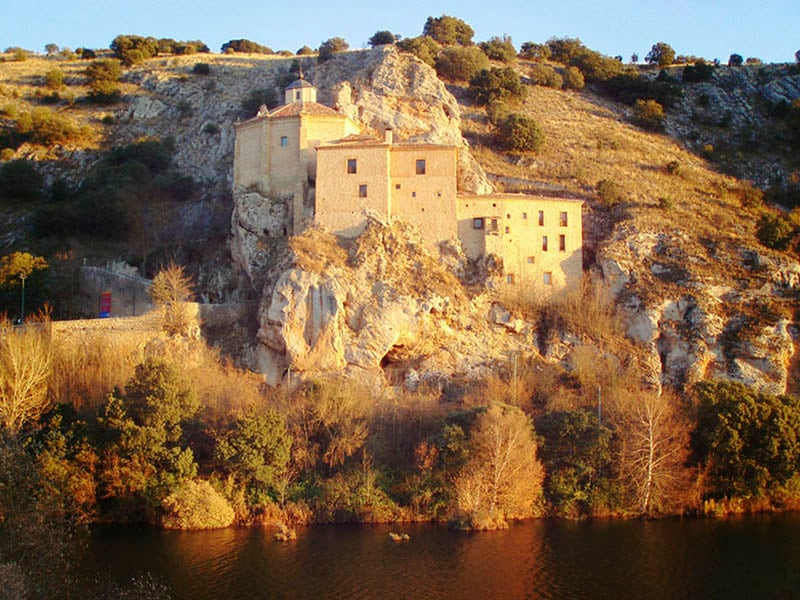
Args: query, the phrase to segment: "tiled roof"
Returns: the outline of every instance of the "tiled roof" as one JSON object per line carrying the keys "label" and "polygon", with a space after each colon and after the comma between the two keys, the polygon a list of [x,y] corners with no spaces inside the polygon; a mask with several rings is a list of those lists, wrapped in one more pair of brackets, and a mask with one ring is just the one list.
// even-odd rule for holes
{"label": "tiled roof", "polygon": [[295,102],[278,107],[269,113],[269,117],[272,118],[297,116],[301,114],[316,116],[327,116],[346,117],[344,115],[331,108],[315,102]]}

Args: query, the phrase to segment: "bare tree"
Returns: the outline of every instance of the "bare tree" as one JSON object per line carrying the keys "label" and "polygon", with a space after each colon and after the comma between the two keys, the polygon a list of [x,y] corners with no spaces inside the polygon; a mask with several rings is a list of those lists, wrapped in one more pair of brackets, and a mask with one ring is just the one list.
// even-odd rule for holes
{"label": "bare tree", "polygon": [[676,399],[668,393],[659,394],[654,391],[644,391],[639,393],[630,394],[619,400],[612,416],[621,442],[620,467],[621,477],[628,491],[631,507],[636,513],[649,516],[669,512],[685,503],[690,485],[690,473],[685,464],[687,458],[690,424],[677,405]]}
{"label": "bare tree", "polygon": [[38,324],[34,323],[23,327],[15,327],[8,319],[1,319],[0,324],[0,424],[14,435],[27,423],[38,418],[47,407],[48,403],[47,389],[51,370],[52,356],[50,336],[45,323]]}
{"label": "bare tree", "polygon": [[186,275],[183,267],[170,262],[167,266],[161,269],[154,279],[149,290],[149,294],[154,305],[158,307],[163,307],[164,313],[164,328],[168,333],[184,335],[188,333],[190,319],[184,303],[191,298],[193,291],[193,285],[191,279]]}
{"label": "bare tree", "polygon": [[470,437],[468,462],[456,477],[455,486],[456,508],[459,513],[458,517],[466,527],[480,529],[492,529],[506,526],[508,518],[518,518],[532,516],[535,512],[535,504],[541,493],[544,470],[537,458],[532,424],[527,416],[517,408],[494,403],[477,419]]}

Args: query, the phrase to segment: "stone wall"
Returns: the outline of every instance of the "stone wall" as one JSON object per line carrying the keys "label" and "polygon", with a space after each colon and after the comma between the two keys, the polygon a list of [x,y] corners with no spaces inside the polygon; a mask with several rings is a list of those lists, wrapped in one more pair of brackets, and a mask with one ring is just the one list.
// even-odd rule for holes
{"label": "stone wall", "polygon": [[150,280],[129,274],[117,272],[101,267],[83,266],[79,271],[79,283],[81,292],[88,298],[88,303],[81,312],[85,314],[99,315],[101,293],[111,292],[112,296],[111,315],[115,317],[137,316],[146,313],[152,309],[148,291],[151,284]]}

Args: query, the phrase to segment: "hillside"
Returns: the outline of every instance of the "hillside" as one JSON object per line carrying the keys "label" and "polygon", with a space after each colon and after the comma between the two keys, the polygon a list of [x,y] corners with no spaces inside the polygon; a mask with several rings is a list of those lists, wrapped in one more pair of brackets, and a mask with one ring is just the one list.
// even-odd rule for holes
{"label": "hillside", "polygon": [[[649,133],[631,124],[631,109],[586,89],[577,93],[526,84],[527,96],[520,110],[540,122],[547,141],[538,154],[511,155],[498,150],[484,109],[472,105],[463,85],[443,85],[432,70],[414,58],[385,49],[342,53],[322,64],[306,58],[303,71],[320,89],[320,101],[338,107],[371,131],[389,120],[400,138],[456,142],[460,130],[470,147],[462,150],[461,186],[485,192],[485,177],[499,189],[574,196],[584,200],[584,263],[594,296],[612,297],[628,337],[605,345],[606,332],[543,317],[548,311],[521,290],[515,298],[497,298],[486,281],[440,293],[447,311],[419,305],[395,307],[406,321],[406,337],[374,351],[360,367],[383,368],[392,381],[402,381],[423,364],[432,377],[458,376],[476,366],[503,363],[511,350],[567,364],[580,347],[617,348],[621,358],[629,355],[647,382],[678,384],[705,378],[732,378],[776,392],[794,389],[794,307],[800,272],[793,255],[765,248],[755,236],[758,217],[771,211],[744,181],[718,171],[738,168],[734,151],[727,162],[710,162],[696,151],[727,137],[725,130],[692,116],[699,92],[722,102],[740,86],[751,94],[753,77],[719,77],[692,89],[668,114],[666,134]],[[266,246],[256,234],[265,215],[261,198],[237,207],[230,232],[233,122],[249,115],[263,101],[292,79],[293,58],[251,55],[199,55],[153,59],[125,71],[121,85],[123,102],[105,107],[88,104],[84,62],[38,59],[0,64],[0,107],[4,126],[42,103],[43,77],[55,64],[65,75],[58,101],[47,106],[80,128],[67,142],[45,146],[25,142],[2,159],[33,158],[49,186],[60,178],[75,186],[115,147],[136,143],[144,137],[175,140],[170,170],[192,180],[191,193],[153,198],[156,215],[141,213],[138,197],[118,201],[127,224],[109,239],[64,235],[57,238],[37,233],[37,212],[53,205],[44,200],[4,211],[3,253],[22,247],[55,257],[57,276],[66,281],[85,257],[91,264],[124,259],[152,276],[155,265],[172,256],[189,265],[197,277],[199,296],[214,301],[248,300],[260,305],[262,350],[284,352],[287,346],[269,314],[280,278],[293,259],[286,249]],[[741,172],[761,185],[788,180],[792,163],[783,150],[772,152],[762,143]],[[438,349],[450,357],[438,360],[432,348],[411,357],[399,349],[418,346],[428,334],[420,319],[457,341]],[[730,106],[732,126],[759,126],[753,102]],[[63,314],[86,314],[90,299],[72,295]],[[485,346],[499,349],[491,356],[480,356],[481,338],[469,342],[462,331],[481,331]],[[396,273],[387,293],[396,300],[395,291],[414,271]],[[441,275],[441,279],[468,268],[457,255]],[[357,274],[345,296],[363,297],[366,291]],[[365,330],[384,324],[382,311],[375,311]],[[207,76],[193,71],[198,61],[210,65]],[[784,71],[762,71],[760,77],[784,78]],[[515,67],[525,76],[532,63],[521,60]],[[303,331],[302,322],[286,328]],[[309,372],[320,366],[305,362]]]}

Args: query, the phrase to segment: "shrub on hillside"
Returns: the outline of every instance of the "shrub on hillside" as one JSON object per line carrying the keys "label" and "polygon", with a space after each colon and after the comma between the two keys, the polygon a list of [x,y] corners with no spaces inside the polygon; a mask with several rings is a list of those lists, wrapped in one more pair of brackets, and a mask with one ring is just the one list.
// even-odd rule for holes
{"label": "shrub on hillside", "polygon": [[664,107],[670,107],[683,97],[681,86],[670,80],[654,80],[641,76],[622,74],[601,82],[599,86],[600,91],[606,96],[629,105],[634,105],[638,99],[651,99],[656,101]]}
{"label": "shrub on hillside", "polygon": [[744,59],[740,54],[736,53],[732,53],[729,57],[728,64],[729,67],[735,67],[742,66]]}
{"label": "shrub on hillside", "polygon": [[243,53],[266,54],[274,54],[272,48],[257,43],[247,39],[233,39],[235,40],[230,40],[221,46],[221,53]]}
{"label": "shrub on hillside", "polygon": [[658,42],[651,47],[651,49],[645,58],[646,62],[653,65],[664,66],[674,64],[676,55],[674,49],[669,44],[662,42]]}
{"label": "shrub on hillside", "polygon": [[118,83],[121,76],[121,65],[119,61],[115,59],[100,59],[92,62],[85,71],[90,90],[89,97],[91,101],[100,104],[111,104],[119,101],[121,94]]}
{"label": "shrub on hillside", "polygon": [[542,61],[547,60],[552,56],[552,52],[550,48],[547,44],[541,44],[530,42],[526,42],[521,45],[520,54],[521,57],[529,60]]}
{"label": "shrub on hillside", "polygon": [[794,234],[794,229],[790,222],[782,216],[778,215],[763,214],[757,222],[756,235],[758,239],[764,246],[778,250],[785,250],[789,245]]}
{"label": "shrub on hillside", "polygon": [[310,47],[306,45],[303,46],[297,50],[296,55],[301,56],[310,55],[315,53],[315,51]]}
{"label": "shrub on hillside", "polygon": [[62,71],[58,68],[54,68],[49,70],[45,75],[44,80],[45,86],[51,89],[58,90],[64,86],[64,75]]}
{"label": "shrub on hillside", "polygon": [[368,42],[371,47],[394,44],[397,40],[398,36],[387,30],[379,30],[369,38]]}
{"label": "shrub on hillside", "polygon": [[606,206],[611,207],[627,200],[627,195],[624,189],[614,181],[603,179],[597,183],[596,188],[597,194],[601,202]]}
{"label": "shrub on hillside", "polygon": [[17,120],[16,131],[20,136],[35,143],[47,146],[71,141],[80,136],[81,130],[75,123],[65,116],[43,107],[38,107],[27,113],[19,116]]}
{"label": "shrub on hillside", "polygon": [[3,163],[0,167],[0,201],[8,204],[12,204],[38,201],[42,196],[43,178],[33,162],[23,159],[17,159]]}
{"label": "shrub on hillside", "polygon": [[192,73],[199,75],[209,75],[211,71],[210,65],[207,63],[196,63],[193,68]]}
{"label": "shrub on hillside", "polygon": [[274,88],[262,88],[253,90],[241,101],[242,115],[247,118],[255,116],[261,106],[264,105],[270,109],[274,108],[280,104],[278,94]]}
{"label": "shrub on hillside", "polygon": [[507,116],[499,123],[497,136],[499,144],[506,149],[515,152],[520,152],[537,151],[544,145],[545,139],[545,135],[543,131],[536,121],[524,115],[513,113]]}
{"label": "shrub on hillside", "polygon": [[484,42],[480,42],[479,46],[489,59],[507,63],[514,61],[518,57],[510,36],[499,37],[495,36]]}
{"label": "shrub on hillside", "polygon": [[578,68],[586,80],[593,81],[604,81],[621,74],[623,70],[621,62],[613,58],[605,56],[584,46],[580,39],[574,38],[551,38],[547,43],[552,59],[565,65]]}
{"label": "shrub on hillside", "polygon": [[685,82],[698,82],[710,80],[714,72],[714,65],[707,63],[702,59],[695,62],[694,65],[689,65],[683,68],[682,79]]}
{"label": "shrub on hillside", "polygon": [[445,45],[457,45],[468,46],[473,44],[472,39],[474,35],[474,30],[465,22],[458,18],[446,15],[435,18],[429,16],[423,28],[423,36],[427,36],[439,43]]}
{"label": "shrub on hillside", "polygon": [[528,76],[532,84],[554,88],[561,88],[563,84],[563,78],[552,66],[543,64],[533,64],[529,69]]}
{"label": "shrub on hillside", "polygon": [[333,57],[334,54],[346,51],[349,49],[349,45],[345,39],[340,37],[333,37],[323,42],[318,49],[318,61],[323,62],[328,60]]}
{"label": "shrub on hillside", "polygon": [[451,46],[443,49],[440,54],[436,57],[435,66],[437,73],[440,77],[449,81],[470,81],[480,70],[488,68],[489,61],[485,54],[478,47],[472,46],[465,47],[457,46]]}
{"label": "shrub on hillside", "polygon": [[638,99],[634,106],[634,121],[643,128],[655,131],[661,131],[664,127],[666,117],[663,107],[659,103],[654,100],[648,100]]}
{"label": "shrub on hillside", "polygon": [[563,80],[563,89],[579,90],[583,88],[585,84],[585,80],[583,75],[577,67],[570,66],[565,69],[562,76]]}
{"label": "shrub on hillside", "polygon": [[398,41],[396,44],[399,49],[414,55],[425,63],[432,67],[435,66],[435,59],[441,47],[431,38],[427,36],[419,36],[412,38],[406,38]]}
{"label": "shrub on hillside", "polygon": [[487,105],[494,102],[501,101],[508,103],[522,100],[525,95],[525,89],[517,72],[512,67],[498,68],[493,67],[481,71],[471,79],[468,91],[478,105]]}

